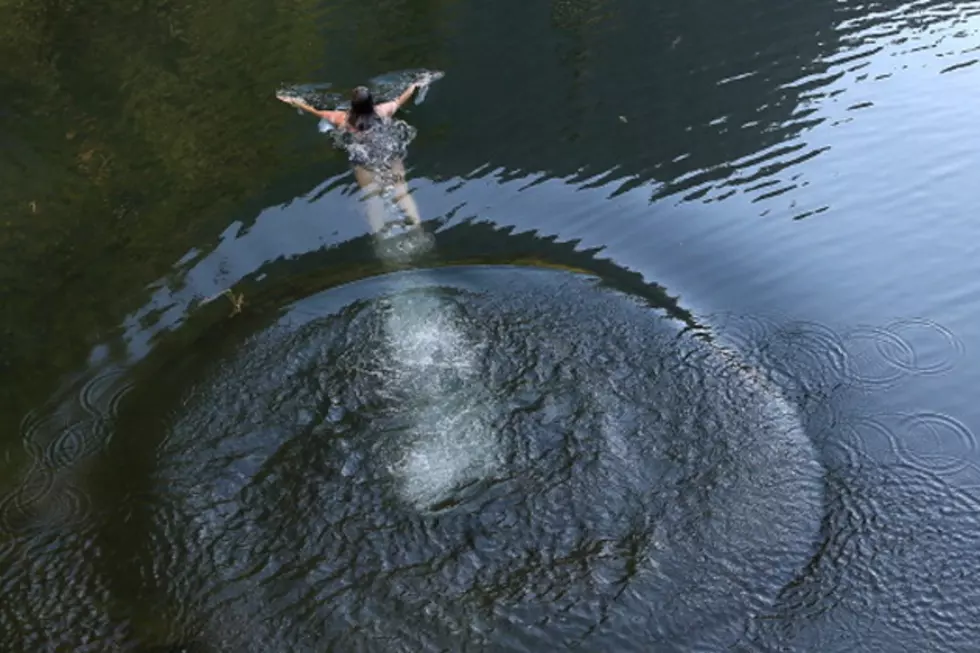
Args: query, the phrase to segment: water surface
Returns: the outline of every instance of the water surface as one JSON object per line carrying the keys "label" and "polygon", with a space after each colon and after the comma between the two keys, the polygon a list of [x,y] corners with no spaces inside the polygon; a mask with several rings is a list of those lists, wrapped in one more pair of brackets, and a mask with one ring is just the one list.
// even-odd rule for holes
{"label": "water surface", "polygon": [[[10,72],[0,84],[2,222],[0,226],[0,418],[0,578],[6,598],[0,620],[12,650],[149,650],[180,646],[212,650],[537,650],[543,640],[568,650],[971,650],[977,638],[978,455],[976,437],[977,270],[974,167],[979,5],[974,2],[695,2],[669,7],[633,0],[472,3],[231,0],[198,8],[161,2],[5,6],[0,44]],[[272,95],[284,82],[345,86],[408,67],[446,70],[446,77],[403,116],[418,132],[408,154],[409,178],[433,242],[414,256],[392,258],[371,237],[342,152]]]}

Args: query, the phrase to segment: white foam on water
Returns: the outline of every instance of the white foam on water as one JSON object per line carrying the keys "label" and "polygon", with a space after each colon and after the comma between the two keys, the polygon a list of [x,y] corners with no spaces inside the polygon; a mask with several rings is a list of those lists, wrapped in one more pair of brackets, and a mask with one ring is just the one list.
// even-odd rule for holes
{"label": "white foam on water", "polygon": [[447,307],[438,298],[430,295],[393,297],[386,325],[387,334],[395,361],[407,371],[438,372],[454,372],[460,375],[470,375],[474,368],[473,346],[469,344],[447,311]]}
{"label": "white foam on water", "polygon": [[415,440],[405,449],[403,456],[392,470],[398,480],[399,489],[402,499],[421,509],[432,506],[452,496],[453,491],[461,487],[487,478],[497,467],[499,443],[478,414],[467,413],[435,415],[433,421],[423,419],[417,428]]}
{"label": "white foam on water", "polygon": [[448,499],[460,487],[483,479],[492,474],[499,460],[500,441],[487,425],[487,411],[491,409],[490,401],[478,375],[478,343],[471,342],[465,335],[451,306],[437,295],[414,292],[392,296],[385,327],[392,363],[390,383],[401,385],[402,395],[407,388],[419,406],[404,441],[398,443],[399,455],[395,463],[389,467],[403,500],[421,510]]}

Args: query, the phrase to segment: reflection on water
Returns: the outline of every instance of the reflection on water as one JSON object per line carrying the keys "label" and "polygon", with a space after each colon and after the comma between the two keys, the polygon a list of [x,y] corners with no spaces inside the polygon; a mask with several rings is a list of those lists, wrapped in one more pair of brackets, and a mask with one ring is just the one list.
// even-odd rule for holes
{"label": "reflection on water", "polygon": [[[26,555],[39,566],[10,568],[5,583],[33,615],[47,615],[66,643],[87,631],[98,648],[114,642],[191,643],[202,651],[315,650],[324,632],[344,650],[434,650],[462,642],[507,650],[537,650],[542,644],[609,650],[774,649],[795,642],[858,650],[868,631],[890,641],[879,619],[904,620],[907,639],[928,646],[939,623],[925,608],[926,574],[964,568],[974,542],[976,493],[964,485],[976,472],[962,463],[978,445],[968,427],[937,412],[867,415],[866,399],[897,388],[908,375],[928,376],[953,367],[963,346],[939,325],[918,321],[841,334],[816,324],[719,315],[685,337],[650,310],[589,280],[563,273],[489,267],[396,273],[333,289],[296,302],[273,324],[194,357],[176,356],[131,390],[132,378],[108,373],[85,384],[59,414],[69,425],[24,423],[36,451],[67,437],[43,462],[58,479],[73,479],[89,502],[61,512],[45,502],[7,501],[4,512],[7,559]],[[941,596],[948,612],[973,591],[961,573]],[[6,625],[27,645],[49,636],[17,617]],[[946,634],[955,649],[968,641],[974,631],[955,627]],[[112,471],[121,477],[98,491],[90,482]],[[891,588],[871,604],[860,598],[880,587]],[[102,424],[126,436],[106,443]],[[47,604],[31,598],[36,587],[46,587]],[[58,601],[71,601],[76,611],[60,614]]]}
{"label": "reflection on water", "polygon": [[[210,251],[231,224],[249,228],[257,205],[279,205],[305,194],[344,167],[304,125],[267,96],[284,79],[335,79],[346,86],[386,70],[451,62],[454,68],[439,87],[440,102],[410,116],[427,136],[412,152],[413,177],[442,183],[423,213],[434,218],[465,202],[451,193],[464,179],[489,175],[524,186],[546,178],[602,188],[603,196],[633,189],[643,205],[656,196],[664,206],[686,198],[723,206],[700,231],[673,234],[683,241],[731,224],[729,246],[748,249],[773,236],[773,226],[740,219],[743,214],[833,219],[835,247],[888,240],[900,247],[905,229],[921,237],[941,215],[947,225],[971,199],[961,163],[970,160],[971,106],[977,2],[883,2],[858,6],[824,0],[780,6],[761,0],[665,7],[640,0],[548,2],[516,25],[507,18],[526,9],[515,3],[488,9],[441,2],[324,3],[302,0],[303,9],[279,11],[267,0],[238,0],[222,8],[142,6],[135,13],[111,4],[96,16],[77,7],[65,13],[62,28],[50,30],[43,13],[19,7],[4,25],[13,63],[2,113],[12,126],[3,135],[4,203],[16,217],[0,237],[5,298],[3,353],[12,375],[23,380],[10,401],[14,422],[64,374],[76,369],[92,345],[143,304],[145,288],[188,251]],[[552,197],[519,225],[571,238],[588,231],[595,246],[609,246],[622,236],[644,245],[654,239],[647,210],[550,207]],[[493,190],[462,213],[515,224]],[[341,243],[353,234],[340,213],[319,216],[334,225],[319,245]],[[879,254],[863,251],[838,258],[882,270]],[[55,350],[30,325],[48,322]],[[547,119],[523,119],[529,107],[546,107]],[[827,236],[808,232],[805,243],[821,250]],[[628,252],[630,267],[656,259]],[[134,19],[155,36],[130,29]],[[80,41],[107,46],[79,49]],[[362,54],[364,42],[377,57]]]}
{"label": "reflection on water", "polygon": [[[0,167],[5,218],[0,223],[0,415],[10,434],[0,441],[0,628],[13,650],[324,650],[428,650],[470,642],[476,649],[683,650],[692,648],[760,651],[973,650],[980,637],[976,590],[980,475],[974,401],[977,309],[973,161],[980,2],[650,2],[643,0],[465,3],[235,0],[225,4],[11,4],[0,29],[8,73],[0,82]],[[447,67],[437,103],[405,107],[420,135],[412,147],[411,175],[428,231],[369,237],[342,161],[313,130],[268,96],[283,79],[337,79],[340,86],[406,66]],[[500,270],[377,275],[396,269],[516,262],[587,270],[674,317],[686,334],[579,278]],[[244,306],[201,302],[226,290]]]}
{"label": "reflection on water", "polygon": [[[342,649],[435,650],[452,642],[535,649],[546,642],[637,649],[689,639],[731,641],[747,611],[761,610],[811,554],[822,506],[819,467],[792,409],[764,381],[733,366],[709,347],[679,336],[647,310],[566,274],[488,268],[422,273],[361,283],[360,300],[323,312],[321,297],[301,302],[274,327],[249,339],[239,354],[167,380],[186,388],[163,411],[165,433],[153,482],[153,531],[171,534],[153,541],[145,564],[183,570],[159,590],[174,605],[195,605],[206,624],[229,610],[259,624],[259,649],[300,650],[306,634],[325,631]],[[264,629],[289,615],[291,629],[267,640]],[[419,318],[428,327],[408,332],[398,328]],[[159,417],[140,411],[139,423],[159,424]],[[193,632],[189,623],[178,621],[177,632]]]}

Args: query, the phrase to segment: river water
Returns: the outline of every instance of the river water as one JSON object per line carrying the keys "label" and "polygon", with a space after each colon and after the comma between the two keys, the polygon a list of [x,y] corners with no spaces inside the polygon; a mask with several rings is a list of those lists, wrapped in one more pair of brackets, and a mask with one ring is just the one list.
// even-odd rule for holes
{"label": "river water", "polygon": [[[162,1],[10,4],[0,9],[0,50],[11,71],[0,83],[0,334],[0,630],[10,651],[595,651],[971,651],[979,640],[980,412],[969,390],[979,384],[980,260],[973,217],[980,2],[699,1],[671,6],[634,0],[517,2],[233,0],[196,7]],[[301,83],[338,93],[374,77],[422,67],[446,74],[400,114],[414,134],[404,164],[423,227],[386,238],[373,235],[346,158],[316,122],[275,101],[276,89]]]}

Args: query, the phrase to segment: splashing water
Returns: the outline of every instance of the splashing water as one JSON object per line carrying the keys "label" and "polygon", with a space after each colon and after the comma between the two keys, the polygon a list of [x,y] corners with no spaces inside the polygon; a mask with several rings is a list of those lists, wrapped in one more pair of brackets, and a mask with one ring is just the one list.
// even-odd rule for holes
{"label": "splashing water", "polygon": [[[443,78],[445,72],[420,68],[413,68],[385,73],[370,79],[366,85],[374,97],[376,102],[383,102],[395,99],[411,83],[420,82],[422,86],[415,98],[415,105],[420,104],[424,101],[431,83]],[[331,82],[284,85],[277,93],[284,97],[295,97],[305,101],[315,108],[326,109],[346,110],[350,108],[349,98],[350,92],[335,91]]]}
{"label": "splashing water", "polygon": [[492,473],[499,463],[499,445],[489,427],[487,415],[492,405],[478,374],[480,346],[464,333],[459,316],[454,314],[453,306],[438,296],[425,291],[406,293],[397,288],[389,300],[384,323],[390,361],[388,393],[405,396],[413,406],[414,423],[408,428],[400,445],[401,454],[389,468],[398,483],[402,499],[422,510],[446,503],[454,491],[484,479]]}
{"label": "splashing water", "polygon": [[444,78],[444,72],[420,68],[397,71],[380,75],[369,80],[368,86],[376,97],[381,101],[392,99],[398,95],[411,83],[419,83],[421,87],[415,96],[415,104],[419,105],[424,101],[431,83]]}

